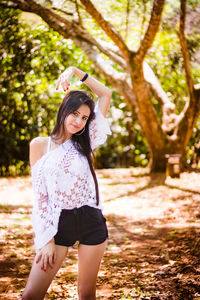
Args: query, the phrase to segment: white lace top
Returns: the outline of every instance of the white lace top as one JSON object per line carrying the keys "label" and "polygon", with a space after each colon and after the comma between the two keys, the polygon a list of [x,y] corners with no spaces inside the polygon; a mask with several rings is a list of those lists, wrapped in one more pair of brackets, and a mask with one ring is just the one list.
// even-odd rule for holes
{"label": "white lace top", "polygon": [[[96,194],[94,180],[90,170],[87,158],[78,152],[74,146],[71,140],[67,140],[57,148],[44,154],[33,166],[31,169],[33,189],[34,193],[34,202],[32,216],[33,227],[35,234],[35,244],[37,248],[42,248],[57,232],[58,223],[61,210],[77,208],[86,205],[96,207]],[[107,135],[111,133],[107,120],[105,119],[97,105],[95,106],[95,118],[90,124],[89,131],[92,149],[105,142]],[[101,194],[98,208],[102,209],[102,205]]]}

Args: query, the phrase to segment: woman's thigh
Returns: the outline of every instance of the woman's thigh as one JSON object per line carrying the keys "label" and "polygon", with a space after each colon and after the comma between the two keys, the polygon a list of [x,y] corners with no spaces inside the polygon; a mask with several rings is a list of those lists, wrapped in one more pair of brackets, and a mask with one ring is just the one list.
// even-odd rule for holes
{"label": "woman's thigh", "polygon": [[23,298],[21,299],[27,299],[25,298],[37,300],[43,299],[48,288],[57,272],[61,266],[63,261],[67,255],[68,249],[67,247],[63,246],[56,245],[56,259],[53,267],[52,269],[49,265],[46,271],[45,273],[41,268],[40,261],[37,265],[36,263],[36,259],[34,259],[34,260],[30,274],[23,294]]}
{"label": "woman's thigh", "polygon": [[106,241],[100,244],[96,245],[91,245],[93,246],[80,244],[79,246],[78,253],[79,260],[78,265],[78,284],[79,292],[85,294],[95,294],[96,288],[96,281],[101,261],[102,258],[106,248],[107,243],[107,239]]}

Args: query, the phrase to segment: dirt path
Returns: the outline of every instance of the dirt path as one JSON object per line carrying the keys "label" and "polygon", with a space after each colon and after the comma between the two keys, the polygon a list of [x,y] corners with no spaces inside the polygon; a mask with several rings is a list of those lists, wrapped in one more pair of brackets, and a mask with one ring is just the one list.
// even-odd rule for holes
{"label": "dirt path", "polygon": [[[165,179],[164,174],[154,174],[150,176],[142,170],[133,169],[98,170],[98,175],[105,203],[104,208],[104,213],[106,217],[110,235],[109,242],[98,279],[98,299],[178,299],[200,299],[200,177],[200,173],[182,173],[180,179]],[[28,275],[34,254],[30,217],[32,198],[31,177],[10,179],[4,178],[0,179],[0,274],[0,299],[19,299]],[[46,299],[77,299],[76,285],[77,275],[77,245],[71,249],[67,259],[50,288]]]}

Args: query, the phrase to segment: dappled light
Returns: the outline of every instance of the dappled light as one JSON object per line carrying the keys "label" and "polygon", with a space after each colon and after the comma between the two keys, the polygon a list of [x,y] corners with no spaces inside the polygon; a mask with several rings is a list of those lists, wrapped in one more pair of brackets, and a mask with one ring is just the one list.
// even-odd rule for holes
{"label": "dappled light", "polygon": [[[104,199],[104,213],[106,217],[109,231],[109,241],[106,253],[103,259],[97,283],[97,299],[171,299],[194,299],[199,297],[200,283],[199,279],[200,271],[200,246],[199,242],[200,232],[200,213],[199,209],[200,195],[200,173],[182,173],[179,179],[166,178],[164,174],[149,174],[147,169],[129,169],[113,169],[101,170],[97,172]],[[20,295],[24,288],[31,266],[34,255],[33,234],[30,218],[32,203],[32,190],[30,177],[22,177],[18,178],[0,178],[0,192],[1,204],[0,208],[1,248],[0,260],[1,268],[1,278],[0,287],[1,299],[19,299]],[[46,299],[77,299],[77,243],[69,252],[68,256],[49,289]]]}

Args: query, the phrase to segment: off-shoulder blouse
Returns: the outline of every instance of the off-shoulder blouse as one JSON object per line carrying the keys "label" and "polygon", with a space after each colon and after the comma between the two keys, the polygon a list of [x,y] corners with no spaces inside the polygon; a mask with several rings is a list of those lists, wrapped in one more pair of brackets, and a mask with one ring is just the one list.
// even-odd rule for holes
{"label": "off-shoulder blouse", "polygon": [[[40,249],[50,240],[54,237],[57,232],[59,217],[62,209],[71,209],[80,207],[86,205],[102,209],[102,198],[100,193],[100,201],[98,207],[96,205],[96,194],[93,176],[92,176],[87,159],[77,150],[70,139],[69,139],[55,149],[46,153],[35,163],[31,169],[32,181],[34,196],[34,201],[32,213],[32,220],[35,237],[34,239],[36,247]],[[92,149],[94,149],[98,146],[106,141],[107,134],[111,134],[109,124],[102,114],[97,104],[95,110],[95,117],[90,124],[89,131]]]}

